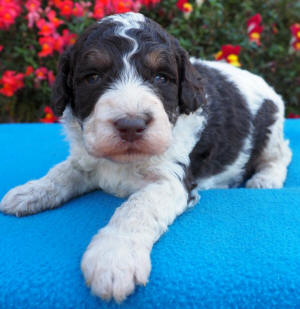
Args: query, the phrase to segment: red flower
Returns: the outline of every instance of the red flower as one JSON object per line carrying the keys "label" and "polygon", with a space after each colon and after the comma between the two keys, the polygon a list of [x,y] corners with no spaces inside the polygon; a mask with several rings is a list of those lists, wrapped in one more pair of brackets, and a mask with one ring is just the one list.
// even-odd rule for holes
{"label": "red flower", "polygon": [[32,12],[36,11],[40,9],[41,3],[39,0],[27,0],[25,4],[26,9],[30,12]]}
{"label": "red flower", "polygon": [[189,18],[192,11],[193,11],[193,6],[187,1],[189,0],[178,0],[176,4],[177,8],[182,11],[185,18]]}
{"label": "red flower", "polygon": [[57,33],[55,33],[53,37],[54,41],[54,45],[53,46],[54,50],[60,52],[58,53],[62,53],[64,49],[65,43],[64,38]]}
{"label": "red flower", "polygon": [[31,66],[27,66],[26,70],[24,74],[25,78],[26,77],[30,75],[34,72],[34,68]]}
{"label": "red flower", "polygon": [[114,13],[115,13],[119,14],[128,12],[132,10],[132,6],[133,4],[132,0],[113,0]]}
{"label": "red flower", "polygon": [[221,51],[219,51],[215,56],[216,60],[224,60],[229,63],[235,66],[240,67],[241,65],[238,58],[239,52],[240,54],[241,47],[237,45],[238,46],[234,46],[230,44],[226,45],[224,45],[221,47]]}
{"label": "red flower", "polygon": [[60,3],[58,5],[59,11],[60,9],[60,14],[68,19],[72,14],[73,8],[73,1],[69,0],[63,0],[65,1],[60,1]]}
{"label": "red flower", "polygon": [[263,30],[263,26],[260,25],[262,20],[261,15],[259,14],[257,14],[248,19],[247,24],[247,30],[249,39],[251,42],[255,42],[258,46],[261,44],[260,39],[261,33]]}
{"label": "red flower", "polygon": [[190,3],[189,4],[188,0],[178,0],[176,4],[177,8],[183,12],[187,13],[192,11],[192,7]]}
{"label": "red flower", "polygon": [[250,25],[253,24],[260,24],[262,21],[261,15],[258,13],[248,19],[247,23],[247,27],[248,29]]}
{"label": "red flower", "polygon": [[38,81],[39,80],[46,80],[48,77],[48,69],[45,67],[41,67],[35,70],[35,75]]}
{"label": "red flower", "polygon": [[15,21],[15,19],[21,12],[20,0],[0,0],[0,29],[2,29],[7,30]]}
{"label": "red flower", "polygon": [[0,45],[0,53],[2,51],[4,47],[2,46],[4,45]]}
{"label": "red flower", "polygon": [[294,41],[292,44],[293,49],[296,51],[300,51],[300,41]]}
{"label": "red flower", "polygon": [[300,40],[300,24],[293,24],[290,28],[291,31],[293,36],[297,39]]}
{"label": "red flower", "polygon": [[98,19],[100,19],[104,17],[105,16],[104,5],[102,2],[103,1],[96,1],[96,3],[94,7],[93,16],[93,18]]}
{"label": "red flower", "polygon": [[74,44],[76,42],[77,36],[78,35],[70,33],[68,29],[64,29],[62,33],[62,38],[64,42],[65,46],[69,46]]}
{"label": "red flower", "polygon": [[36,22],[36,26],[41,30],[37,33],[40,35],[45,36],[51,36],[56,30],[55,24],[50,22],[46,22],[46,20],[44,19],[40,19],[40,20]]}
{"label": "red flower", "polygon": [[299,119],[300,117],[300,115],[298,114],[293,113],[289,113],[287,116],[287,118],[294,119]]}
{"label": "red flower", "polygon": [[45,118],[40,119],[41,122],[46,123],[53,123],[58,122],[58,117],[55,116],[52,110],[49,106],[46,106],[44,109],[45,116],[43,117]]}
{"label": "red flower", "polygon": [[300,51],[300,24],[294,24],[290,27],[291,33],[292,31],[292,36],[291,45],[295,51]]}
{"label": "red flower", "polygon": [[183,12],[186,13],[191,13],[193,10],[193,8],[191,4],[187,2],[183,5]]}
{"label": "red flower", "polygon": [[53,54],[55,42],[55,39],[51,36],[46,36],[39,38],[39,40],[38,41],[42,48],[42,49],[38,54],[39,57],[45,57]]}
{"label": "red flower", "polygon": [[60,25],[64,23],[63,21],[58,18],[57,19],[56,12],[54,10],[50,10],[47,14],[48,15],[46,15],[49,21],[53,24],[55,28],[59,27]]}
{"label": "red flower", "polygon": [[5,71],[0,80],[0,85],[2,85],[4,87],[0,89],[0,93],[4,95],[9,97],[13,95],[16,91],[24,86],[24,74],[15,72],[15,71],[14,71],[9,70]]}

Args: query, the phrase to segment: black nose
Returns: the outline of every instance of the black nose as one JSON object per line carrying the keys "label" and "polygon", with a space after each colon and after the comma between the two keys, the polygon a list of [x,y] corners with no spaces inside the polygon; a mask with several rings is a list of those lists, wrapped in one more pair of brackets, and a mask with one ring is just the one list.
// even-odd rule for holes
{"label": "black nose", "polygon": [[147,117],[147,119],[145,119],[141,117],[124,117],[114,122],[114,124],[116,128],[119,132],[121,138],[126,141],[132,142],[137,140],[141,138],[143,135],[150,121],[150,117]]}

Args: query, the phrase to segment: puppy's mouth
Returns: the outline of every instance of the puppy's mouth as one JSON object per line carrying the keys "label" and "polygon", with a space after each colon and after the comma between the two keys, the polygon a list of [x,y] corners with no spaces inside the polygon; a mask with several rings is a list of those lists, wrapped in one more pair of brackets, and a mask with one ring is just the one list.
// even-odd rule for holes
{"label": "puppy's mouth", "polygon": [[105,153],[104,157],[112,161],[118,162],[121,163],[127,163],[131,162],[142,161],[156,154],[147,144],[140,141],[138,142],[123,142],[121,143],[109,152]]}
{"label": "puppy's mouth", "polygon": [[168,144],[164,145],[159,145],[152,144],[142,139],[134,142],[119,141],[118,143],[108,143],[105,145],[102,144],[100,148],[96,147],[92,149],[87,149],[89,154],[94,157],[99,158],[104,158],[114,162],[121,163],[125,163],[145,161],[150,158],[149,157],[161,154],[168,148]]}

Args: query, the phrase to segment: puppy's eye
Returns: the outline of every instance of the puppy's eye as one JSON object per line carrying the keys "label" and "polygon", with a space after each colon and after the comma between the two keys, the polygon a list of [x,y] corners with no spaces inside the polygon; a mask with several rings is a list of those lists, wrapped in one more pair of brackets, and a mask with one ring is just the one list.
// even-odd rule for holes
{"label": "puppy's eye", "polygon": [[168,82],[168,78],[165,76],[161,74],[156,74],[158,75],[155,75],[154,79],[154,83],[159,84],[166,84]]}
{"label": "puppy's eye", "polygon": [[87,83],[91,84],[95,84],[96,83],[101,79],[100,75],[96,74],[92,74],[88,76],[84,79],[88,82]]}

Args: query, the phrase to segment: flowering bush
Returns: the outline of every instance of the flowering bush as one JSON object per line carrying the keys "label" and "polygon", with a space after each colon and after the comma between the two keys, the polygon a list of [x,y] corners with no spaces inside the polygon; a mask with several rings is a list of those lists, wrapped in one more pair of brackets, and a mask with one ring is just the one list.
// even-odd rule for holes
{"label": "flowering bush", "polygon": [[178,13],[178,8],[175,4],[178,0],[171,1],[165,0],[153,11],[147,13],[150,17],[154,18],[172,34],[178,38],[182,46],[188,50],[191,55],[204,59],[225,61],[260,75],[266,79],[285,100],[287,108],[287,115],[300,114],[300,1],[281,0],[275,1],[245,0],[241,1],[235,0],[228,1],[214,0],[188,0],[192,5],[192,12],[185,18],[185,12]]}
{"label": "flowering bush", "polygon": [[89,1],[67,0],[0,0],[0,122],[34,121],[53,122],[57,121],[49,107],[50,88],[55,78],[58,57],[67,47],[73,44],[78,36],[87,26],[106,15],[131,11],[139,11],[154,19],[180,40],[181,45],[194,56],[206,59],[224,61],[262,75],[285,98],[288,115],[300,115],[300,7],[297,1],[280,0],[274,1],[246,0],[242,1],[234,0],[229,1],[213,0],[99,0]]}

